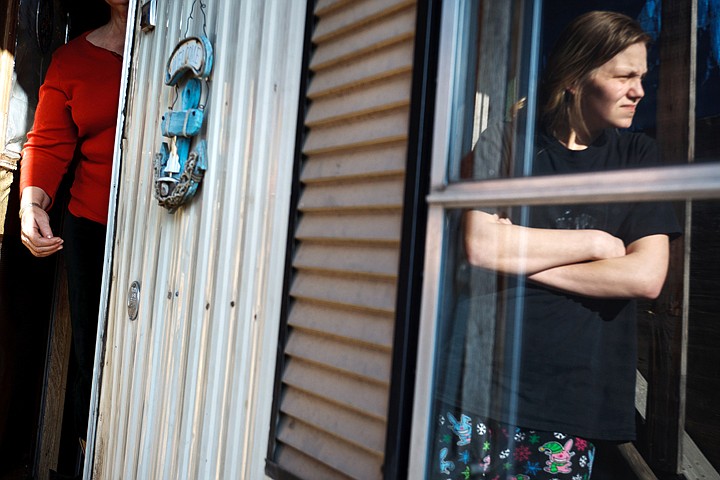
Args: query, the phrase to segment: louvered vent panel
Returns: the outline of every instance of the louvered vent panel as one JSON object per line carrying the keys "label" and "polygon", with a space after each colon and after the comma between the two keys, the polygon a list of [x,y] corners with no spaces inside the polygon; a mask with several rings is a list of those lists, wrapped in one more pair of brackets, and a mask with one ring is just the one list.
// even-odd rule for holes
{"label": "louvered vent panel", "polygon": [[406,156],[415,20],[415,2],[384,0],[318,0],[315,13],[318,19],[312,40],[316,47],[310,65],[313,74],[307,94],[311,102],[305,121],[307,132],[304,143],[305,160],[301,174],[302,192],[298,205],[299,215],[293,264],[295,272],[290,288],[291,306],[288,318],[288,331],[274,463],[301,479],[348,478],[381,479],[389,389]]}

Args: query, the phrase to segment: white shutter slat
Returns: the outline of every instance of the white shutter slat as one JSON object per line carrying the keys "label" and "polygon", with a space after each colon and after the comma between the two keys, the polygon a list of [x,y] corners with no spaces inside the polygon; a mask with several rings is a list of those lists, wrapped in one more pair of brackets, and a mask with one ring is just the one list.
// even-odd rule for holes
{"label": "white shutter slat", "polygon": [[344,277],[332,275],[321,275],[314,272],[302,272],[296,276],[291,289],[291,295],[298,298],[312,298],[328,303],[351,307],[367,311],[390,312],[394,311],[395,303],[395,282],[357,277]]}
{"label": "white shutter slat", "polygon": [[412,40],[407,40],[387,46],[381,50],[337,64],[315,73],[314,77],[308,89],[308,97],[314,99],[326,95],[336,94],[348,89],[369,84],[387,79],[400,74],[411,72],[412,68],[412,58],[414,46]]}
{"label": "white shutter slat", "polygon": [[334,432],[354,445],[372,451],[374,455],[382,456],[385,438],[385,423],[379,420],[371,420],[367,417],[344,408],[325,399],[292,389],[287,389],[283,404],[283,412],[294,418],[302,418],[319,429],[326,432]]}
{"label": "white shutter slat", "polygon": [[404,178],[395,178],[373,179],[369,181],[327,183],[323,185],[317,185],[304,191],[299,203],[299,209],[304,212],[311,210],[318,211],[336,211],[343,209],[350,211],[367,211],[371,209],[396,209],[402,207]]}
{"label": "white shutter slat", "polygon": [[380,346],[388,349],[392,346],[393,320],[392,315],[373,312],[362,312],[354,309],[340,308],[316,302],[310,302],[297,299],[293,306],[292,312],[288,320],[289,326],[299,329],[321,332],[326,335],[352,339],[357,342]]}
{"label": "white shutter slat", "polygon": [[403,174],[406,162],[407,150],[405,143],[403,141],[339,153],[332,153],[310,157],[305,163],[300,180],[306,184],[325,183],[358,178],[378,178],[386,176]]}
{"label": "white shutter slat", "polygon": [[304,153],[309,156],[334,151],[348,151],[363,146],[381,144],[406,138],[408,131],[408,108],[398,108],[386,112],[376,113],[350,121],[336,123],[311,130],[307,136],[304,148]]}
{"label": "white shutter slat", "polygon": [[[382,457],[371,455],[353,445],[349,444],[342,439],[334,435],[330,435],[316,429],[311,425],[286,416],[282,421],[278,439],[284,443],[318,460],[329,467],[347,474],[352,478],[361,479],[378,478],[381,473]],[[306,478],[316,479],[315,472]]]}
{"label": "white shutter slat", "polygon": [[344,405],[347,409],[356,411],[373,419],[384,419],[387,407],[387,385],[370,382],[365,379],[346,375],[336,371],[291,358],[286,367],[283,377],[283,382],[287,385],[326,399],[334,403]]}
{"label": "white shutter slat", "polygon": [[380,383],[387,380],[389,376],[388,366],[388,351],[383,351],[337,339],[297,330],[293,334],[289,340],[285,351],[287,355],[294,357],[301,358],[305,361],[335,369],[359,377],[367,378]]}
{"label": "white shutter slat", "polygon": [[376,213],[364,212],[342,213],[308,213],[304,215],[298,227],[296,237],[301,240],[312,240],[332,242],[341,242],[351,244],[361,244],[366,243],[382,245],[383,244],[398,245],[400,240],[401,220],[401,211],[381,211]]}
{"label": "white shutter slat", "polygon": [[391,16],[382,17],[374,22],[369,22],[362,28],[353,28],[338,32],[333,32],[333,35],[343,34],[343,39],[337,38],[332,42],[315,35],[312,40],[318,45],[312,59],[311,69],[320,70],[334,64],[364,55],[389,45],[414,38],[415,12],[413,8],[406,8]]}
{"label": "white shutter slat", "polygon": [[304,242],[298,248],[294,262],[295,267],[305,270],[313,270],[329,272],[360,272],[367,275],[374,275],[387,278],[396,276],[399,256],[396,248],[368,246],[346,246],[322,244],[315,244],[311,242]]}
{"label": "white shutter slat", "polygon": [[407,106],[408,102],[407,92],[410,87],[411,77],[409,72],[404,72],[396,76],[387,78],[382,81],[367,84],[360,87],[350,88],[333,95],[321,96],[314,100],[310,107],[306,120],[306,126],[311,127],[321,126],[325,124],[351,119],[355,117],[362,116]]}

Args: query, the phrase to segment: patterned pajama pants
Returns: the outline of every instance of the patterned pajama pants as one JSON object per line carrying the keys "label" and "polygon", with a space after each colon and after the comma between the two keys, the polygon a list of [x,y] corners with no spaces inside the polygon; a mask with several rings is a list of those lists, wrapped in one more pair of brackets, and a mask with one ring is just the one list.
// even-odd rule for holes
{"label": "patterned pajama pants", "polygon": [[492,420],[472,418],[466,415],[446,412],[439,416],[433,440],[433,457],[429,463],[428,478],[435,480],[460,480],[477,479],[500,480],[590,480],[595,452],[595,446],[585,439],[556,432],[535,431],[506,425]]}

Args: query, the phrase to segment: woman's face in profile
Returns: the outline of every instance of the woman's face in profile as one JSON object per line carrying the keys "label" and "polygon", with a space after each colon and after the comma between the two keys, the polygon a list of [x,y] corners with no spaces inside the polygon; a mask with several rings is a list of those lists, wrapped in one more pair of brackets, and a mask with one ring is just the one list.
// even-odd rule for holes
{"label": "woman's face in profile", "polygon": [[647,49],[645,43],[635,43],[596,69],[591,75],[583,89],[582,106],[583,117],[589,130],[594,133],[606,128],[630,128],[636,109],[637,105],[644,95],[642,80],[647,72]]}

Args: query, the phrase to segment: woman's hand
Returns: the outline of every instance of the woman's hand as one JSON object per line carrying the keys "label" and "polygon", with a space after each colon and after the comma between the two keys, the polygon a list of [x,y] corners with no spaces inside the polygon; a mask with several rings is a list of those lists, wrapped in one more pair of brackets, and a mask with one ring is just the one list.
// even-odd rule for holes
{"label": "woman's hand", "polygon": [[50,205],[51,201],[50,197],[41,189],[37,187],[26,187],[23,191],[20,205],[21,237],[22,242],[35,257],[45,257],[53,254],[62,249],[63,240],[59,237],[55,237],[50,226],[49,216],[45,209]]}

